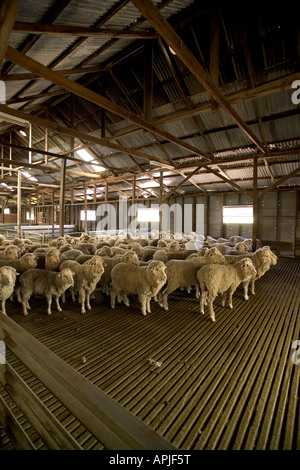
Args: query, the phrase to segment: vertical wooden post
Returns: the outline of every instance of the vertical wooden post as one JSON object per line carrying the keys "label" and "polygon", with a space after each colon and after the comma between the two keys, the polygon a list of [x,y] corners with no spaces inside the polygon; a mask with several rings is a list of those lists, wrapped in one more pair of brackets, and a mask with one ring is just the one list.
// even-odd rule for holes
{"label": "vertical wooden post", "polygon": [[[105,130],[106,126],[106,111],[103,107],[101,110],[101,138],[105,138],[106,132]],[[106,93],[106,73],[102,74],[102,96],[105,97]]]}
{"label": "vertical wooden post", "polygon": [[29,225],[31,225],[31,221],[32,205],[32,199],[30,194],[29,199]]}
{"label": "vertical wooden post", "polygon": [[162,215],[161,206],[163,198],[163,171],[160,171],[160,180],[159,197],[159,238],[161,238],[162,226]]}
{"label": "vertical wooden post", "polygon": [[[30,122],[29,127],[29,138],[28,136],[29,141],[28,145],[30,149],[32,146],[32,125]],[[31,163],[32,163],[32,153],[29,149],[28,156],[28,162]]]}
{"label": "vertical wooden post", "polygon": [[55,218],[55,193],[56,192],[52,191],[52,209],[51,216],[52,232],[52,236],[54,236],[54,232]]}
{"label": "vertical wooden post", "polygon": [[[2,144],[1,146],[1,159],[5,158],[4,157],[4,148]],[[4,178],[4,170],[2,166],[1,171],[1,178]]]}
{"label": "vertical wooden post", "polygon": [[17,191],[17,233],[18,237],[21,237],[21,170],[18,170]]}
{"label": "vertical wooden post", "polygon": [[85,215],[84,220],[84,232],[87,233],[87,187],[85,184],[84,189],[84,211]]}
{"label": "vertical wooden post", "polygon": [[105,186],[105,202],[109,201],[108,200],[108,184],[106,181]]}
{"label": "vertical wooden post", "polygon": [[59,233],[62,238],[64,234],[65,209],[65,193],[66,173],[66,164],[67,160],[65,156],[61,161],[61,168],[60,189],[60,193],[59,214]]}
{"label": "vertical wooden post", "polygon": [[258,233],[258,197],[257,176],[257,157],[254,158],[253,175],[253,218],[252,239],[252,250],[255,251],[256,249],[256,241]]}
{"label": "vertical wooden post", "polygon": [[[136,197],[136,175],[133,176],[132,189],[132,206],[134,206]],[[136,211],[134,211],[134,212],[131,217],[131,225],[133,229],[133,233],[135,236],[136,232],[136,225],[135,220],[137,213],[136,215]],[[135,209],[135,207],[133,208]]]}
{"label": "vertical wooden post", "polygon": [[224,199],[224,194],[222,194],[221,197],[221,215],[222,221],[221,226],[220,237],[223,238],[224,236],[224,230],[223,215]]}
{"label": "vertical wooden post", "polygon": [[[9,150],[9,160],[12,160],[12,147],[10,147]],[[13,165],[9,164],[9,168],[10,168],[9,172],[9,176],[13,175],[12,174],[11,170],[12,166]],[[10,132],[10,144],[12,144],[12,132]]]}
{"label": "vertical wooden post", "polygon": [[[48,130],[46,127],[45,132],[45,150],[47,153],[48,149]],[[46,164],[48,164],[48,157],[45,153],[44,162]]]}
{"label": "vertical wooden post", "polygon": [[149,40],[145,42],[145,50],[144,73],[144,119],[150,122],[152,119],[152,106],[153,84],[153,41]]}

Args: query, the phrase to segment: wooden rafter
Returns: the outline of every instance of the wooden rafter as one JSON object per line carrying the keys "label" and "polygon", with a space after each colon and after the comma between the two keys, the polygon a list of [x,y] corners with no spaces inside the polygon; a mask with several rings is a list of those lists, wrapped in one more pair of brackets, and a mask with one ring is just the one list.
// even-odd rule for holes
{"label": "wooden rafter", "polygon": [[8,46],[6,53],[6,58],[16,64],[34,73],[67,90],[92,102],[97,105],[106,109],[132,122],[139,127],[143,128],[158,135],[175,144],[199,156],[204,156],[198,149],[184,142],[178,138],[146,121],[143,119],[128,111],[119,105],[75,82],[65,77],[36,61],[20,53],[16,50]]}
{"label": "wooden rafter", "polygon": [[150,39],[154,39],[158,36],[152,32],[143,31],[139,32],[100,28],[89,28],[74,26],[58,25],[39,23],[32,23],[19,21],[15,21],[13,28],[13,31],[19,33],[25,33],[42,35],[47,34],[65,36],[96,37],[94,38],[103,37],[107,38],[112,37],[117,38]]}
{"label": "wooden rafter", "polygon": [[174,51],[180,59],[188,68],[210,94],[241,129],[248,137],[252,141],[255,143],[262,153],[266,153],[263,145],[257,137],[242,119],[239,115],[223,96],[199,63],[174,30],[161,14],[151,0],[131,0],[134,4],[155,29],[164,39],[167,43]]}
{"label": "wooden rafter", "polygon": [[0,8],[0,71],[1,69],[3,60],[5,56],[6,50],[11,32],[13,27],[19,3],[19,0],[2,0]]}

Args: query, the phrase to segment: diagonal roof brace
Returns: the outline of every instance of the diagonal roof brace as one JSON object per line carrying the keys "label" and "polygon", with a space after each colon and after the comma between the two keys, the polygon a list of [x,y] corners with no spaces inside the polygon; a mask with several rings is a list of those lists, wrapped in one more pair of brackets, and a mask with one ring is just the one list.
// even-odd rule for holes
{"label": "diagonal roof brace", "polygon": [[266,153],[263,145],[249,127],[234,109],[227,101],[219,91],[217,86],[213,82],[199,63],[168,22],[162,15],[156,6],[152,2],[151,0],[131,0],[145,18],[153,27],[160,36],[161,36],[177,55],[190,71],[199,81],[210,94],[213,99],[223,108],[241,129],[256,145],[262,153]]}

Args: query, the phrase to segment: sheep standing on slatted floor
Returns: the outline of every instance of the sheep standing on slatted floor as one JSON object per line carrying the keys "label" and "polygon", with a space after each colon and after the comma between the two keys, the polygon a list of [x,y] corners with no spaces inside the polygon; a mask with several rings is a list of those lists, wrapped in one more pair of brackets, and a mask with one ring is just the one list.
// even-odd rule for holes
{"label": "sheep standing on slatted floor", "polygon": [[170,294],[179,288],[189,288],[192,286],[198,287],[197,274],[200,267],[211,263],[224,263],[225,261],[224,257],[216,248],[212,248],[202,256],[197,257],[186,260],[175,260],[175,259],[168,261],[166,265],[167,285],[161,294],[160,306],[161,305],[168,311],[168,295]]}
{"label": "sheep standing on slatted floor", "polygon": [[138,266],[127,263],[120,263],[114,266],[111,272],[111,290],[110,294],[111,298],[111,307],[115,309],[115,302],[116,296],[122,298],[126,306],[129,306],[129,301],[127,295],[137,295],[141,305],[142,314],[145,316],[146,314],[151,312],[150,307],[151,298],[155,297],[165,283],[167,279],[165,271],[166,268],[163,262],[159,261],[151,261],[147,266]]}
{"label": "sheep standing on slatted floor", "polygon": [[3,266],[1,267],[0,268],[0,293],[1,309],[2,313],[6,315],[6,300],[12,296],[14,289],[17,276],[17,272],[15,268],[8,266]]}
{"label": "sheep standing on slatted floor", "polygon": [[62,311],[59,302],[59,298],[65,291],[65,290],[74,285],[74,274],[70,269],[66,268],[60,272],[51,271],[43,269],[32,269],[28,270],[21,275],[19,279],[20,283],[21,297],[21,301],[24,315],[28,314],[27,309],[30,309],[29,300],[32,294],[39,294],[46,297],[48,304],[48,308],[47,312],[49,316],[51,312],[52,297],[54,297],[56,301],[57,310]]}
{"label": "sheep standing on slatted floor", "polygon": [[197,273],[197,277],[200,287],[201,292],[200,311],[204,315],[204,306],[207,301],[210,317],[213,322],[215,321],[215,314],[213,308],[213,303],[218,294],[223,294],[227,293],[228,299],[229,307],[233,309],[232,300],[232,296],[235,291],[241,282],[245,282],[255,276],[257,272],[250,258],[245,258],[231,265],[221,265],[212,264],[201,267]]}
{"label": "sheep standing on slatted floor", "polygon": [[231,264],[248,256],[253,262],[254,266],[256,270],[256,275],[244,282],[243,281],[244,292],[244,296],[245,300],[248,300],[248,291],[249,283],[251,286],[251,292],[253,296],[255,293],[255,281],[262,277],[270,268],[272,265],[276,265],[278,259],[276,255],[272,252],[269,246],[265,246],[260,248],[253,253],[248,253],[244,255],[225,255],[225,264]]}
{"label": "sheep standing on slatted floor", "polygon": [[102,259],[97,256],[92,256],[94,257],[82,264],[80,264],[73,260],[67,260],[62,262],[59,268],[62,272],[65,268],[70,268],[75,274],[74,279],[74,283],[71,287],[72,298],[75,302],[75,294],[78,293],[78,301],[81,305],[81,313],[85,315],[86,311],[85,305],[89,310],[91,309],[90,302],[90,297],[96,288],[98,282],[99,282],[104,271],[104,263]]}

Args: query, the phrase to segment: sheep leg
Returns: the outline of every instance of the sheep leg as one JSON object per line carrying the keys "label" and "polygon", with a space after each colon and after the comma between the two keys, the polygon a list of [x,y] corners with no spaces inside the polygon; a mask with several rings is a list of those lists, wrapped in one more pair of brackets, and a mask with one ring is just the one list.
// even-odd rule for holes
{"label": "sheep leg", "polygon": [[143,316],[146,316],[147,312],[146,305],[147,307],[147,297],[145,295],[141,294],[139,294],[138,297],[141,305],[142,313]]}
{"label": "sheep leg", "polygon": [[91,310],[90,300],[92,292],[89,290],[87,290],[86,293],[86,301],[87,309]]}
{"label": "sheep leg", "polygon": [[5,303],[5,300],[2,300],[1,303],[1,310],[4,315],[8,315],[6,313]]}
{"label": "sheep leg", "polygon": [[228,304],[231,309],[233,308],[232,298],[233,294],[235,291],[235,289],[233,288],[229,288],[228,293]]}
{"label": "sheep leg", "polygon": [[248,293],[248,289],[250,281],[250,280],[243,282],[244,295],[244,299],[247,300],[249,299]]}
{"label": "sheep leg", "polygon": [[201,293],[200,302],[200,313],[204,314],[204,307],[206,303],[207,293],[207,292],[203,290]]}
{"label": "sheep leg", "polygon": [[147,304],[146,308],[148,313],[151,313],[150,303],[151,299],[151,296],[147,296]]}
{"label": "sheep leg", "polygon": [[125,305],[125,306],[129,307],[129,304],[130,306],[129,300],[126,294],[125,293],[122,297],[123,301]]}
{"label": "sheep leg", "polygon": [[46,295],[46,296],[48,304],[47,314],[50,315],[51,315],[52,311],[51,313],[52,296],[53,295],[50,294]]}
{"label": "sheep leg", "polygon": [[[18,302],[21,303],[22,303],[21,292],[21,286],[17,286],[15,289],[15,293],[17,297]],[[13,293],[12,296],[13,298]]]}
{"label": "sheep leg", "polygon": [[208,309],[210,317],[213,322],[215,322],[215,314],[213,309],[213,305],[214,297],[213,295],[209,293],[208,296]]}
{"label": "sheep leg", "polygon": [[28,313],[27,309],[29,308],[29,304],[28,302],[31,296],[32,292],[28,292],[28,291],[24,294],[23,292],[22,295],[22,299],[21,303],[22,303],[23,312],[24,316],[28,315]]}
{"label": "sheep leg", "polygon": [[255,295],[255,281],[253,278],[251,281],[251,294],[254,295]]}
{"label": "sheep leg", "polygon": [[195,294],[197,300],[200,296],[200,291],[199,284],[195,284],[195,289],[196,291]]}
{"label": "sheep leg", "polygon": [[81,314],[85,314],[86,312],[85,306],[86,296],[86,291],[83,289],[81,289],[79,290],[78,301],[81,305]]}
{"label": "sheep leg", "polygon": [[225,306],[227,297],[228,291],[226,291],[222,293],[221,300],[221,305],[224,307]]}
{"label": "sheep leg", "polygon": [[56,306],[58,311],[62,311],[62,310],[59,303],[59,296],[55,296]]}
{"label": "sheep leg", "polygon": [[115,301],[117,294],[116,290],[112,287],[111,290],[110,294],[111,308],[115,309]]}

